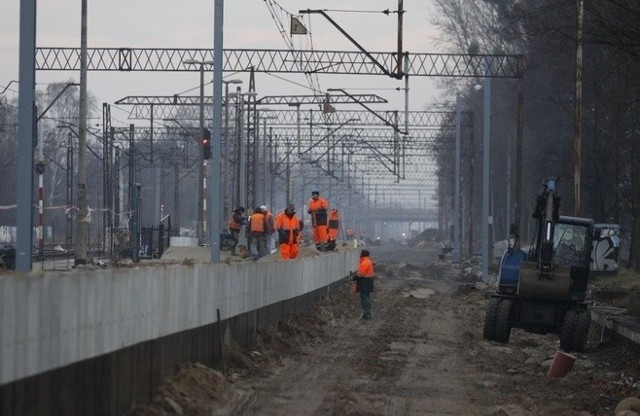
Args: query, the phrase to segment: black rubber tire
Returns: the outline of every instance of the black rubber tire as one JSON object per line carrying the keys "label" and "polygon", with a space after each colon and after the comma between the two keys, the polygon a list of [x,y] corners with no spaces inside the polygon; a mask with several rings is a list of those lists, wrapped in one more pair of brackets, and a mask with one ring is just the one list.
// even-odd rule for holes
{"label": "black rubber tire", "polygon": [[495,326],[499,307],[501,299],[496,297],[494,297],[489,300],[485,316],[483,332],[483,338],[491,341],[495,340]]}
{"label": "black rubber tire", "polygon": [[568,310],[565,315],[561,329],[560,336],[560,346],[563,351],[567,352],[571,352],[573,349],[573,336],[575,331],[577,318],[577,314],[575,310]]}
{"label": "black rubber tire", "polygon": [[578,313],[577,314],[575,326],[572,339],[572,349],[577,352],[584,352],[587,339],[591,322],[591,316],[589,311],[585,310]]}
{"label": "black rubber tire", "polygon": [[497,314],[494,332],[494,340],[500,343],[508,343],[510,337],[511,329],[511,322],[513,305],[513,301],[504,299],[500,302]]}

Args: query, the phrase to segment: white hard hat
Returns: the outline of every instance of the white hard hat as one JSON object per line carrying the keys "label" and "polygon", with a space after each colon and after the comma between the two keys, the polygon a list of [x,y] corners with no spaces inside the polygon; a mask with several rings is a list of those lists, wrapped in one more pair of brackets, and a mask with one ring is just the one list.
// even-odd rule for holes
{"label": "white hard hat", "polygon": [[267,206],[266,205],[262,205],[261,207],[260,205],[260,209],[264,211],[268,210],[267,209]]}

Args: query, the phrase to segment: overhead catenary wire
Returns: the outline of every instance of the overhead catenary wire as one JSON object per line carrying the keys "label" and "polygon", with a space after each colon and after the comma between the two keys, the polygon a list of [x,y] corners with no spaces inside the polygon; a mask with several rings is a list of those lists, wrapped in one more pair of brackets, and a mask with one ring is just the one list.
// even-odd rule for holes
{"label": "overhead catenary wire", "polygon": [[[319,78],[317,73],[313,73],[311,74],[307,74],[309,78],[309,82],[312,84],[312,88],[314,88],[316,92],[320,93],[322,90],[320,84]],[[307,16],[308,25],[309,27],[308,34],[309,46],[311,51],[315,51],[312,32],[311,25],[311,21],[310,16]]]}
{"label": "overhead catenary wire", "polygon": [[[296,48],[291,38],[287,36],[287,32],[283,20],[283,15],[289,20],[295,15],[289,12],[274,0],[263,0],[280,34],[291,52],[295,52]],[[317,74],[304,73],[311,90],[315,93],[320,93],[322,92]],[[309,28],[308,35],[310,39],[311,30]],[[311,39],[311,48],[313,51],[312,41]],[[297,64],[302,66],[302,61]]]}
{"label": "overhead catenary wire", "polygon": [[308,89],[315,92],[314,88],[310,86],[297,82],[287,79],[284,77],[271,73],[265,73],[268,75],[286,82]]}
{"label": "overhead catenary wire", "polygon": [[379,13],[387,15],[395,13],[398,13],[398,11],[392,11],[388,9],[382,10],[383,11],[375,10],[367,10],[345,9],[322,9],[322,11],[327,12],[349,13],[370,13],[377,14]]}

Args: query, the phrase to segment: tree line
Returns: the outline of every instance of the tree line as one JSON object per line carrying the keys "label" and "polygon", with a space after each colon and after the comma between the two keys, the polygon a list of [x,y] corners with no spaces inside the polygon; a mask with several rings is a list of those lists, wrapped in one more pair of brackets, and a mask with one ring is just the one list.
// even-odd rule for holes
{"label": "tree line", "polygon": [[[476,54],[508,53],[524,55],[524,123],[522,179],[522,235],[527,236],[533,202],[545,178],[558,175],[562,215],[572,215],[573,200],[574,120],[577,26],[577,0],[543,0],[532,2],[512,0],[436,0],[438,12],[435,22],[442,34],[441,42],[453,52]],[[615,223],[621,226],[623,259],[634,269],[640,267],[640,176],[638,170],[638,136],[640,132],[639,91],[640,49],[640,2],[629,0],[584,0],[584,34],[583,41],[581,189],[580,216],[591,218],[598,223]],[[494,80],[491,99],[491,212],[493,216],[492,237],[504,240],[509,234],[508,224],[503,220],[512,208],[505,199],[508,192],[513,204],[517,95],[517,80]],[[482,80],[468,79],[463,82],[446,80],[444,87],[451,92],[461,91],[465,110],[474,112],[474,129],[463,135],[463,200],[467,201],[466,210],[473,210],[471,217],[480,218],[481,181],[472,179],[481,177],[482,94],[473,87]],[[440,192],[446,204],[452,201],[454,161],[451,132],[440,134],[437,159],[441,187]],[[479,236],[480,221],[476,222],[474,233]]]}

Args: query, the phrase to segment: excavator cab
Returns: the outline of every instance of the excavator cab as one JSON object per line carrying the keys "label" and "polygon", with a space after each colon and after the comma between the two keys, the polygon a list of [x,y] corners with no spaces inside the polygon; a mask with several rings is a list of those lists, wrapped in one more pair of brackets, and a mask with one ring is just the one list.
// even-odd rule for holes
{"label": "excavator cab", "polygon": [[591,237],[588,233],[590,228],[582,224],[571,222],[564,223],[560,221],[556,226],[553,240],[554,262],[559,265],[580,267],[589,264],[589,253],[587,250]]}

